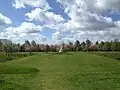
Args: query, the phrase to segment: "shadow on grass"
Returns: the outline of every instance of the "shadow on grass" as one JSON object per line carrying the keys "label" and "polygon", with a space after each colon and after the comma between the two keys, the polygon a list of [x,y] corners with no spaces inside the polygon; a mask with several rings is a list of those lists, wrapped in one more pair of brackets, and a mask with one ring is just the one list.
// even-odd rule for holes
{"label": "shadow on grass", "polygon": [[21,67],[7,66],[0,66],[0,74],[33,74],[39,72],[39,70],[35,68],[33,68]]}

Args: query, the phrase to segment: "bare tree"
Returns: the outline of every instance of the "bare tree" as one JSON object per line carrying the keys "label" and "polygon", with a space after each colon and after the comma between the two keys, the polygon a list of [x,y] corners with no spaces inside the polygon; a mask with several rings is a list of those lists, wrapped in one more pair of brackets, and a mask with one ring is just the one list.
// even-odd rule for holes
{"label": "bare tree", "polygon": [[6,43],[2,45],[4,46],[3,47],[6,54],[7,59],[13,59],[11,58],[12,54],[12,43]]}

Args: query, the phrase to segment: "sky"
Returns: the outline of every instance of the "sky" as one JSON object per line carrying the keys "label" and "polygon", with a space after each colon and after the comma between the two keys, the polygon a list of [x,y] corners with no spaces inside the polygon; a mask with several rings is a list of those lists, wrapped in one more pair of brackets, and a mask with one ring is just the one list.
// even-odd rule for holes
{"label": "sky", "polygon": [[116,38],[120,40],[120,0],[2,0],[0,4],[0,39],[8,39],[16,43],[24,43],[25,39],[30,41],[34,40],[38,43],[50,44],[73,42],[76,40],[78,40],[81,42],[87,39],[89,39],[93,41],[93,42],[98,41],[108,41],[116,39]]}

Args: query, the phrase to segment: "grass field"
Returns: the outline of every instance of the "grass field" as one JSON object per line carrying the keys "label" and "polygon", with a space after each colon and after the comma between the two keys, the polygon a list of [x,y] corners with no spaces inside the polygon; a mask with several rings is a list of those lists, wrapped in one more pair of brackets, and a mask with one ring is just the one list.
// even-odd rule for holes
{"label": "grass field", "polygon": [[4,63],[1,63],[0,66],[0,90],[120,90],[120,62],[116,60],[111,58],[105,57],[90,53],[86,52],[81,52],[79,53],[69,53],[57,54],[53,53],[49,54],[39,54],[28,57],[22,58],[18,60],[9,61]]}
{"label": "grass field", "polygon": [[[34,55],[38,52],[32,52],[32,54],[31,54],[28,52],[13,52],[11,58],[13,59],[11,60],[16,60],[20,58],[27,57],[33,55]],[[0,62],[3,62],[8,61],[7,58],[6,53],[4,52],[0,52]]]}
{"label": "grass field", "polygon": [[98,55],[107,57],[112,58],[118,60],[120,60],[120,52],[95,52],[93,53]]}

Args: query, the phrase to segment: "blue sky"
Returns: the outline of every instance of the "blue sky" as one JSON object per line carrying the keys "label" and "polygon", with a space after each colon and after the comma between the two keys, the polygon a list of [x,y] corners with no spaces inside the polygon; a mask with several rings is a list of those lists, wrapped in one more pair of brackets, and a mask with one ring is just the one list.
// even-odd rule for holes
{"label": "blue sky", "polygon": [[[15,27],[13,26],[19,26],[22,22],[26,22],[27,20],[26,21],[24,14],[25,16],[25,13],[29,12],[33,9],[35,8],[33,8],[28,6],[27,8],[18,9],[16,10],[12,5],[12,0],[2,0],[2,3],[0,3],[0,13],[4,14],[5,16],[9,16],[9,17],[12,21],[13,22],[11,26]],[[47,0],[50,5],[53,9],[51,10],[55,13],[60,14],[64,16],[64,18],[68,19],[67,15],[66,15],[60,7],[58,3],[54,0],[52,0],[52,2],[48,0]],[[51,39],[52,33],[56,32],[54,30],[49,28],[45,28],[43,32],[41,33],[46,36],[47,36],[47,38]],[[33,23],[38,24],[40,23],[37,21],[33,21]],[[4,30],[4,27],[0,27],[3,28]],[[2,29],[1,32],[3,31]]]}
{"label": "blue sky", "polygon": [[[0,3],[0,12],[2,15],[0,18],[0,23],[5,23],[0,25],[0,37],[2,38],[6,38],[11,40],[14,42],[19,42],[17,41],[23,42],[27,39],[30,40],[34,39],[39,43],[58,43],[59,41],[63,41],[78,40],[82,41],[86,39],[86,37],[91,39],[91,37],[93,41],[99,40],[110,40],[116,38],[120,39],[119,34],[119,30],[120,10],[120,6],[119,8],[120,1],[114,1],[110,2],[109,0],[103,0],[96,2],[98,3],[93,2],[98,0],[93,0],[90,2],[86,0],[30,0],[26,1],[22,0],[2,0],[2,3]],[[4,20],[8,20],[9,23],[8,23]],[[9,22],[11,21],[12,23]],[[102,39],[100,38],[103,37]]]}
{"label": "blue sky", "polygon": [[[25,15],[24,17],[25,13],[30,12],[33,8],[34,10],[34,8],[27,6],[27,8],[18,9],[16,10],[12,5],[12,1],[14,0],[2,0],[2,3],[0,3],[0,12],[6,16],[9,16],[9,19],[10,17],[13,22],[13,25],[18,25],[22,22],[26,21],[25,19]],[[57,14],[61,14],[67,21],[69,18],[65,12],[64,14],[64,11],[61,7],[60,9],[60,5],[57,1],[56,3],[56,0],[47,0],[49,4],[52,8],[52,10],[50,10]]]}
{"label": "blue sky", "polygon": [[[10,16],[9,17],[12,21],[13,22],[11,26],[15,27],[13,26],[19,26],[22,22],[26,22],[27,21],[24,15],[26,14],[24,13],[30,12],[33,8],[34,10],[34,8],[27,6],[27,8],[18,9],[16,10],[12,5],[12,0],[2,0],[2,3],[0,3],[0,12],[6,16]],[[61,14],[67,21],[69,17],[68,18],[67,14],[64,13],[63,9],[60,8],[60,4],[55,1],[57,0],[51,0],[53,1],[47,0],[49,4],[52,8],[52,10],[51,11],[57,14]],[[56,32],[53,30],[55,29],[45,28],[43,32],[41,33],[46,36],[47,36],[47,38],[51,39],[52,33]],[[38,24],[40,23],[37,21],[33,21],[33,23]]]}

